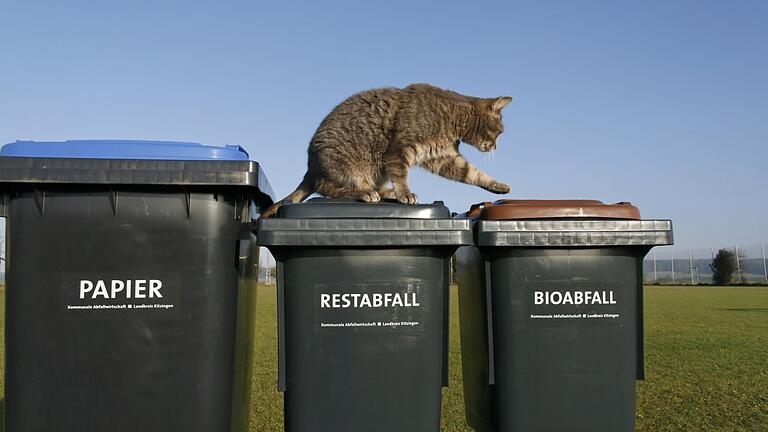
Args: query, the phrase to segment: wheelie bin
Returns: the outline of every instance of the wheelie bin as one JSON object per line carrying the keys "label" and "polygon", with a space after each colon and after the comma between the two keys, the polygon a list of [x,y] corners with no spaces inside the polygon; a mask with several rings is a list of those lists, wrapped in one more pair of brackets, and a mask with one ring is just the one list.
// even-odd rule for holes
{"label": "wheelie bin", "polygon": [[641,220],[638,209],[629,203],[607,204],[593,200],[503,200],[474,206],[458,218],[474,221],[475,244],[458,250],[457,261],[465,404],[468,424],[477,431],[502,432],[634,432],[635,412],[635,379],[643,379],[643,258],[653,246],[672,244],[672,226],[670,220]]}
{"label": "wheelie bin", "polygon": [[[154,431],[173,432],[228,432],[242,422],[242,403],[248,399],[243,388],[233,387],[233,377],[242,375],[248,359],[235,357],[238,286],[239,276],[253,273],[237,266],[254,264],[257,248],[250,235],[252,217],[272,202],[272,192],[260,166],[239,146],[216,147],[190,143],[133,141],[70,141],[62,142],[15,142],[0,149],[0,216],[7,216],[7,239],[5,429],[10,432]],[[247,341],[237,341],[243,354],[247,355]]]}
{"label": "wheelie bin", "polygon": [[317,197],[304,203],[284,205],[274,218],[259,219],[258,242],[272,252],[277,262],[279,330],[279,387],[284,394],[286,432],[390,432],[394,431],[438,432],[440,427],[441,387],[447,385],[448,311],[450,259],[457,247],[471,242],[470,221],[453,219],[443,203],[412,205],[385,202],[370,204]]}

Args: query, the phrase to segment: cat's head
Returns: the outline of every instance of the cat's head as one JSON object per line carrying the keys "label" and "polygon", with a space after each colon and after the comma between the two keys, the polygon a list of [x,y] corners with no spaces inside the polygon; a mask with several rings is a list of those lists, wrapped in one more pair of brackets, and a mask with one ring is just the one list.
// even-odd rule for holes
{"label": "cat's head", "polygon": [[467,134],[461,139],[466,143],[471,145],[483,152],[495,150],[497,146],[497,140],[499,136],[503,131],[502,117],[501,112],[504,107],[512,101],[512,97],[506,96],[488,99],[480,99],[476,102],[473,117],[469,122]]}

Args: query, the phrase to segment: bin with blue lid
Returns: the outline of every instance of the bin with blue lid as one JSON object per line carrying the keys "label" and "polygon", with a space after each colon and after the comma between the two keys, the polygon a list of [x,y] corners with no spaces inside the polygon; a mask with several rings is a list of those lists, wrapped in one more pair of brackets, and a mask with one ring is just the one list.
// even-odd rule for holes
{"label": "bin with blue lid", "polygon": [[0,216],[7,218],[6,339],[5,427],[8,432],[63,431],[113,431],[222,432],[240,429],[249,392],[234,383],[248,367],[246,341],[236,341],[237,321],[253,312],[237,305],[253,286],[245,282],[257,260],[257,248],[250,234],[252,221],[274,198],[262,168],[239,146],[216,147],[190,143],[143,141],[70,141],[62,142],[15,142],[0,149]]}

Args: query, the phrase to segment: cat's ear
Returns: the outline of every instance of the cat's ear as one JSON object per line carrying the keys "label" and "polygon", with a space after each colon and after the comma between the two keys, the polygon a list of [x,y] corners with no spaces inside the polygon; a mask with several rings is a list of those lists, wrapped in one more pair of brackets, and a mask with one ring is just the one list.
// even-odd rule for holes
{"label": "cat's ear", "polygon": [[491,106],[491,110],[499,112],[507,105],[512,101],[512,97],[508,96],[504,96],[491,100],[493,101]]}

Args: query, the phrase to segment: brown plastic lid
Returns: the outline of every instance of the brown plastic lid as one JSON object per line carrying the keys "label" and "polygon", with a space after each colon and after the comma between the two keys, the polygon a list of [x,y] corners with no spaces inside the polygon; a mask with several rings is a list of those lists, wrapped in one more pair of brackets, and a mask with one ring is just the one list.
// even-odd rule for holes
{"label": "brown plastic lid", "polygon": [[629,202],[621,202],[613,204],[606,204],[598,200],[499,200],[494,202],[486,202],[473,205],[467,213],[466,217],[488,220],[550,219],[575,218],[622,219],[636,220],[640,219],[640,210]]}

